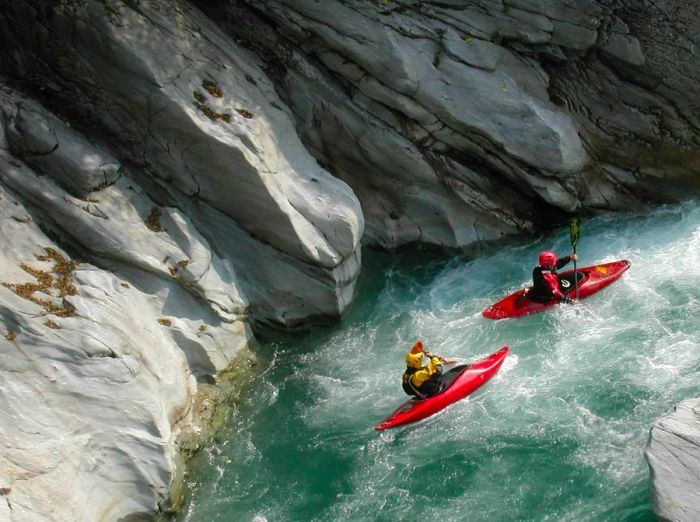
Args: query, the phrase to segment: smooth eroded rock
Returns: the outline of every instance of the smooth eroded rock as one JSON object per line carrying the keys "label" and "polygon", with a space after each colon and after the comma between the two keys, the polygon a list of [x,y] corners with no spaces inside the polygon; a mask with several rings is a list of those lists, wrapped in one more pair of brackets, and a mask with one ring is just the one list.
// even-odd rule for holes
{"label": "smooth eroded rock", "polygon": [[659,419],[652,427],[645,452],[645,456],[650,468],[655,512],[661,521],[692,522],[700,519],[700,399],[689,399],[678,404],[674,412]]}

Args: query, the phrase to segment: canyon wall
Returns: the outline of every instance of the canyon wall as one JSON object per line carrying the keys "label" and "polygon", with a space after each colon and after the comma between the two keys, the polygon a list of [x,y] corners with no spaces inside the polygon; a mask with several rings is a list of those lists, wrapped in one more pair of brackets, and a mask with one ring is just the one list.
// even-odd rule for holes
{"label": "canyon wall", "polygon": [[[106,0],[0,1],[0,297],[0,413],[6,421],[0,429],[0,518],[11,520],[116,520],[176,508],[182,468],[177,445],[208,425],[206,402],[225,370],[248,365],[254,328],[291,327],[339,318],[350,303],[361,267],[360,246],[466,249],[507,237],[544,231],[573,215],[635,209],[696,194],[699,186],[696,38],[700,7],[684,2],[502,0],[249,0]],[[657,502],[674,503],[666,487],[655,483]]]}

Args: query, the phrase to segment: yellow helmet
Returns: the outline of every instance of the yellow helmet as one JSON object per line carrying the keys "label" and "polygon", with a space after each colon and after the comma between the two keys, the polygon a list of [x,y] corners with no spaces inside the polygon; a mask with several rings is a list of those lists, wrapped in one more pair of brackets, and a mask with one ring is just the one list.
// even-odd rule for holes
{"label": "yellow helmet", "polygon": [[419,369],[422,367],[423,357],[423,351],[416,353],[411,352],[406,355],[406,361],[407,365],[413,368]]}

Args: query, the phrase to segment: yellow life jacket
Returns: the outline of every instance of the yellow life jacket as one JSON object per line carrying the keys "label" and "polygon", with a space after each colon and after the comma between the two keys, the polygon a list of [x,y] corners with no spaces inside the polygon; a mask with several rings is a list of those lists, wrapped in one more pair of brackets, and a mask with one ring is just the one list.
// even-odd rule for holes
{"label": "yellow life jacket", "polygon": [[[437,357],[432,357],[426,366],[419,368],[408,366],[403,375],[402,384],[405,392],[410,395],[416,395],[423,398],[426,395],[419,391],[420,387],[431,378],[437,374],[441,374],[441,360]],[[422,353],[418,354],[422,357]]]}

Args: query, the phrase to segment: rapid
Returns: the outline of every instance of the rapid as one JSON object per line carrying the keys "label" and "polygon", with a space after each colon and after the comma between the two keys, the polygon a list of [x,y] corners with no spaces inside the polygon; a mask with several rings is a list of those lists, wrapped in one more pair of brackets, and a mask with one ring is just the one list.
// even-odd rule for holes
{"label": "rapid", "polygon": [[[340,324],[308,334],[267,339],[258,347],[259,377],[238,408],[226,433],[191,462],[187,480],[191,496],[179,520],[194,521],[462,520],[477,521],[654,521],[647,465],[642,454],[652,423],[682,400],[700,395],[700,202],[688,202],[640,214],[610,215],[582,221],[578,266],[624,259],[631,261],[631,268],[620,280],[576,306],[560,306],[545,313],[512,320],[492,321],[481,317],[482,309],[528,283],[540,249],[553,249],[561,256],[571,252],[568,230],[492,250],[476,258],[440,258],[426,254],[389,255],[365,250],[356,303]],[[418,338],[433,352],[474,361],[508,344],[512,350],[500,372],[477,392],[423,422],[378,433],[372,428],[406,399],[400,384],[406,353]]]}

